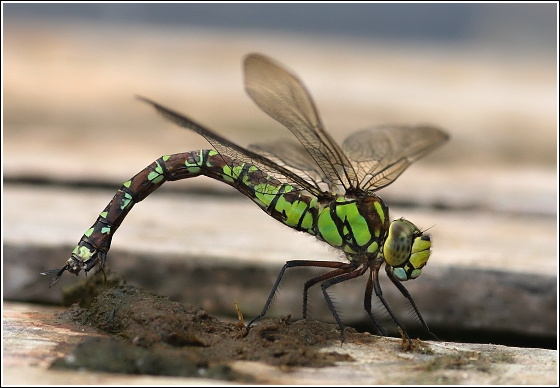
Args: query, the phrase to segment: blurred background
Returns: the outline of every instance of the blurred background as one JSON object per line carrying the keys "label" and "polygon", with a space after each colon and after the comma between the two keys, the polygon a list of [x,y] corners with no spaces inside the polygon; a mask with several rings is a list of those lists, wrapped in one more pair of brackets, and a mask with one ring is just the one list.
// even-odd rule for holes
{"label": "blurred background", "polygon": [[[243,92],[241,62],[244,55],[254,51],[272,56],[298,73],[313,94],[327,128],[340,139],[353,130],[380,123],[432,122],[450,130],[456,140],[443,152],[459,163],[503,162],[521,164],[556,164],[556,4],[186,4],[4,4],[4,120],[6,141],[36,127],[60,126],[89,145],[74,151],[79,160],[69,163],[80,175],[84,171],[77,164],[97,155],[96,144],[119,141],[124,148],[139,142],[138,162],[144,161],[145,153],[179,152],[198,135],[156,132],[162,121],[134,99],[134,94],[143,94],[179,109],[243,144],[271,135],[261,127],[277,125],[257,110]],[[21,165],[7,146],[6,166]],[[153,145],[145,139],[156,134],[162,134]],[[123,126],[134,128],[134,136],[122,131]],[[19,158],[30,158],[18,149]],[[39,130],[48,138],[51,131]],[[39,163],[45,169],[49,161]]]}
{"label": "blurred background", "polygon": [[[57,303],[60,297],[54,288],[45,293],[49,280],[35,276],[40,270],[62,267],[72,247],[125,180],[162,155],[209,147],[201,137],[170,125],[133,96],[140,94],[184,113],[241,145],[291,135],[257,108],[243,91],[241,62],[246,53],[259,52],[271,56],[298,74],[313,96],[327,130],[340,142],[351,132],[372,125],[430,123],[446,129],[452,137],[447,145],[410,168],[397,182],[379,193],[391,207],[393,219],[403,215],[426,228],[434,225],[435,253],[429,265],[434,277],[428,283],[441,285],[431,294],[427,282],[415,281],[411,289],[428,321],[442,327],[449,321],[475,329],[515,332],[527,324],[527,304],[540,316],[548,309],[550,328],[533,327],[529,330],[548,341],[553,338],[557,301],[557,158],[558,154],[557,3],[499,4],[53,4],[2,3],[3,32],[3,235],[4,295],[5,299]],[[203,178],[167,185],[133,210],[114,240],[112,254],[119,252],[196,258],[203,264],[245,259],[253,265],[271,261],[272,275],[263,279],[262,290],[270,288],[276,272],[286,259],[304,258],[332,260],[336,254],[274,222],[226,185]],[[518,276],[539,290],[531,298],[481,306],[498,293],[479,291],[480,277],[467,271],[474,269],[499,274],[484,280],[488,286],[496,285],[504,271],[516,278],[504,283],[515,284]],[[470,306],[452,320],[441,305],[458,306],[460,297],[472,298]],[[177,290],[186,286],[176,284],[162,292],[194,302]],[[361,314],[361,290],[352,301],[355,310],[342,315]],[[298,311],[302,283],[293,289],[295,303],[289,311]],[[205,308],[215,306],[217,297],[199,300]],[[504,315],[486,320],[480,310]],[[267,290],[256,299],[256,310],[264,300]],[[232,298],[216,281],[215,289]],[[324,303],[316,297],[316,311]],[[287,285],[281,295],[292,293]]]}

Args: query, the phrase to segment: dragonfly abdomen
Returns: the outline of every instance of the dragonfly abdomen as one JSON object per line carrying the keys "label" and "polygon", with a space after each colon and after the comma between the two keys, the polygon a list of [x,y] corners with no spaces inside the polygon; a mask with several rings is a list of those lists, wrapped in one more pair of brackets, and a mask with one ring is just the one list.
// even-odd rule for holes
{"label": "dragonfly abdomen", "polygon": [[224,182],[235,188],[250,199],[269,215],[290,227],[300,231],[304,231],[313,234],[319,213],[318,198],[294,185],[282,182],[253,164],[231,158],[220,154],[216,151],[209,150],[207,159],[202,168],[201,173],[207,176]]}
{"label": "dragonfly abdomen", "polygon": [[141,201],[167,181],[174,181],[204,175],[230,185],[249,198],[270,215],[290,227],[314,234],[318,211],[316,197],[306,194],[294,186],[281,182],[252,164],[223,155],[214,150],[200,150],[189,152],[162,156],[123,184],[99,216],[95,223],[86,231],[73,251],[72,256],[68,261],[68,271],[78,273],[83,267],[87,271],[98,264],[103,268],[106,253],[109,249],[113,235],[134,205]]}

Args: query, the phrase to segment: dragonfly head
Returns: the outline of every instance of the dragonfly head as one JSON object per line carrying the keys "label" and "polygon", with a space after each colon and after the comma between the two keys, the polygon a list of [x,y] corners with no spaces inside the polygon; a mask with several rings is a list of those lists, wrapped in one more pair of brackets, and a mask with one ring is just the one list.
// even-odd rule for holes
{"label": "dragonfly head", "polygon": [[413,224],[409,221],[401,218],[393,221],[390,225],[388,234],[384,244],[383,252],[386,263],[391,267],[388,270],[397,280],[404,281],[417,278],[421,273],[422,269],[427,263],[430,256],[431,240],[429,235],[425,235]]}

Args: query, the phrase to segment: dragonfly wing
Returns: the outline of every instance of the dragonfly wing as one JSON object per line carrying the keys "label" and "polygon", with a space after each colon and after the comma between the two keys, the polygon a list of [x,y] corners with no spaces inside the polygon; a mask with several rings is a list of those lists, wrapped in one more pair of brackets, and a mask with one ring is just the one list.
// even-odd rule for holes
{"label": "dragonfly wing", "polygon": [[308,182],[283,166],[277,164],[271,160],[252,151],[244,148],[230,141],[211,130],[197,123],[191,119],[181,114],[144,97],[138,96],[137,98],[151,105],[164,117],[180,126],[191,130],[203,136],[221,155],[225,155],[237,161],[247,163],[254,165],[271,176],[281,181],[306,190],[316,195],[321,193],[314,184]]}
{"label": "dragonfly wing", "polygon": [[392,183],[410,164],[424,156],[448,140],[449,136],[444,132],[437,128],[429,126],[382,126],[356,132],[348,137],[344,142],[342,146],[343,151],[351,157],[351,161],[359,179],[359,185],[362,189],[373,191],[378,190]]}
{"label": "dragonfly wing", "polygon": [[260,155],[264,156],[281,166],[285,167],[315,186],[318,190],[325,191],[332,191],[331,188],[332,185],[311,156],[301,144],[295,141],[287,139],[280,139],[275,141],[253,144],[248,147],[251,150],[256,152]]}
{"label": "dragonfly wing", "polygon": [[347,190],[357,187],[358,179],[349,160],[342,150],[324,129],[311,96],[299,78],[269,58],[260,54],[251,54],[246,57],[244,62],[245,88],[248,94],[261,109],[291,131],[309,154],[328,181],[330,189],[334,191],[341,185]]}

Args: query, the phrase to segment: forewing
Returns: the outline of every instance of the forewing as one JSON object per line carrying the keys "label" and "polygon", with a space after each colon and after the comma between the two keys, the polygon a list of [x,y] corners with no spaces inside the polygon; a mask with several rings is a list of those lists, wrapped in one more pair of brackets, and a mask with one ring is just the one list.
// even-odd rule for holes
{"label": "forewing", "polygon": [[359,187],[364,190],[376,191],[393,182],[410,164],[424,156],[448,140],[449,136],[440,129],[430,126],[382,126],[359,131],[349,136],[342,145],[342,149],[350,158],[359,180]]}
{"label": "forewing", "polygon": [[311,96],[301,81],[294,75],[268,57],[258,54],[250,54],[244,60],[245,87],[248,94],[261,109],[291,131],[309,154],[328,181],[330,189],[334,191],[341,185],[347,190],[356,187],[357,177],[350,162],[341,149],[324,129]]}

